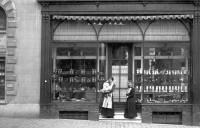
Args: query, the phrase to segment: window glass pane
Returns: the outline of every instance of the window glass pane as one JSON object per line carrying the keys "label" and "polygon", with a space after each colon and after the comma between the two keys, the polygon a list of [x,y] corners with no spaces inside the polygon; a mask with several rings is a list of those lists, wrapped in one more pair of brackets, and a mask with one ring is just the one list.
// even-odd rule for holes
{"label": "window glass pane", "polygon": [[57,55],[60,56],[96,56],[97,52],[97,49],[96,48],[84,47],[69,47],[67,48],[57,48]]}
{"label": "window glass pane", "polygon": [[[96,71],[97,62],[96,57],[96,49],[94,46],[93,48],[79,47],[71,48],[73,47],[69,47],[65,48],[57,48],[56,52],[57,56],[55,59],[55,70],[53,76],[52,84],[53,94],[52,93],[53,100],[70,101],[92,101],[92,102],[96,101]],[[91,56],[95,56],[95,58],[87,58],[87,56]],[[58,57],[62,56],[61,59]]]}
{"label": "window glass pane", "polygon": [[56,63],[57,69],[62,69],[62,71],[70,71],[70,69],[72,68],[72,64],[71,61],[73,60],[68,60],[62,59],[64,60],[58,59],[57,58]]}
{"label": "window glass pane", "polygon": [[[179,47],[145,47],[144,50],[144,59],[143,64],[144,68],[143,73],[144,95],[144,102],[151,103],[187,103],[188,101],[188,96],[189,74],[189,61],[190,63],[189,54],[189,50],[188,52],[189,47],[179,45],[181,46]],[[140,69],[138,69],[137,73],[141,74]]]}
{"label": "window glass pane", "polygon": [[113,47],[112,54],[112,58],[115,59],[123,59],[128,60],[128,47],[124,46],[122,46],[118,45],[120,46],[116,45],[114,46]]}
{"label": "window glass pane", "polygon": [[86,56],[96,56],[97,52],[97,49],[95,48],[82,48],[83,55]]}
{"label": "window glass pane", "polygon": [[135,47],[135,56],[141,56],[141,47]]}
{"label": "window glass pane", "polygon": [[144,50],[144,55],[147,56],[179,56],[184,55],[186,51],[184,50],[187,50],[181,47],[145,47]]}
{"label": "window glass pane", "polygon": [[115,92],[120,92],[118,93],[119,95],[115,97],[114,101],[117,102],[125,102],[124,94],[124,90],[127,89],[128,77],[128,47],[125,45],[121,45],[115,44],[114,46],[113,44],[112,51],[112,76],[114,77],[114,81],[116,85]]}
{"label": "window glass pane", "polygon": [[57,51],[56,55],[57,53],[57,56],[68,56],[70,53],[70,48],[57,48],[56,52]]}

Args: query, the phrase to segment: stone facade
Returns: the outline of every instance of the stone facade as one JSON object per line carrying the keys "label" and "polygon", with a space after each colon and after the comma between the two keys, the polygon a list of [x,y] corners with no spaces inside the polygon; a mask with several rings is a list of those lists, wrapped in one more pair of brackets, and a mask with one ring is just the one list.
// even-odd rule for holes
{"label": "stone facade", "polygon": [[41,31],[41,11],[40,6],[37,2],[37,0],[0,0],[0,7],[3,8],[7,16],[7,27],[5,35],[6,35],[6,43],[5,47],[1,45],[1,48],[6,55],[6,97],[4,102],[0,106],[0,115],[8,117],[39,117],[39,113],[40,81],[40,61]]}
{"label": "stone facade", "polygon": [[[41,71],[45,70],[41,68],[41,51],[41,45],[45,44],[41,41],[42,25],[41,27],[42,22],[41,5],[37,2],[41,0],[0,0],[0,7],[5,11],[7,18],[7,27],[6,32],[3,33],[3,40],[0,46],[0,53],[6,55],[6,97],[4,101],[0,103],[0,117],[31,117],[38,118],[40,115],[48,113],[46,107],[40,108],[40,77],[49,78],[47,74],[43,74],[47,76],[41,76]],[[196,76],[193,81],[192,93],[193,97],[190,105],[144,105],[142,108],[142,121],[150,124],[152,120],[152,111],[158,111],[182,112],[183,120],[182,118],[182,123],[188,125],[199,125],[200,116],[200,109],[199,88],[200,90],[199,81],[199,72],[194,72],[192,76]],[[102,4],[97,3],[86,6],[80,6],[75,4],[74,6],[68,5],[61,7],[60,13],[65,11],[69,14],[75,13],[80,14],[84,11],[91,11],[91,14],[100,14],[99,10],[103,10],[102,12],[109,14],[116,11],[118,15],[121,11],[128,14],[142,13],[152,11],[152,14],[163,13],[159,11],[155,12],[155,5],[147,4],[133,4],[130,6],[126,4],[122,4],[118,6]],[[174,6],[162,4],[162,6],[158,6],[157,10],[162,10],[163,12],[171,11],[172,8],[179,13],[186,10],[193,15],[194,11],[197,16],[193,25],[193,39],[191,39],[197,43],[192,44],[194,50],[192,54],[194,54],[193,61],[193,67],[199,67],[199,45],[198,45],[200,38],[199,34],[200,14],[200,4],[199,3],[189,5],[185,4],[178,8]],[[52,106],[46,106],[53,113],[52,118],[58,118],[58,113],[57,108],[62,109],[61,106],[54,105]],[[91,117],[88,118],[98,117],[98,108],[95,108],[98,104],[93,104],[89,107],[94,108],[90,113]],[[49,14],[43,13],[43,22],[49,22],[50,18]],[[77,104],[68,106],[69,108],[64,108],[69,110],[74,107],[82,108],[81,104]],[[48,4],[43,3],[44,9],[48,10]],[[88,106],[85,105],[84,111],[88,111]],[[51,10],[55,9],[59,9],[55,7]],[[43,59],[48,58],[44,56]],[[125,6],[129,7],[128,10]],[[49,26],[45,26],[49,29]],[[39,111],[43,109],[45,111]],[[64,1],[66,0],[59,0]]]}

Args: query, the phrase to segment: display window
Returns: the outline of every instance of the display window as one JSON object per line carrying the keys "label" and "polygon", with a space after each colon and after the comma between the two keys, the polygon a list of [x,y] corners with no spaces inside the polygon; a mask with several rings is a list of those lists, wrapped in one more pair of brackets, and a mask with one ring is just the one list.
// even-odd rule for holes
{"label": "display window", "polygon": [[[86,47],[78,46],[72,47],[68,46],[64,47],[59,47],[53,48],[53,64],[52,85],[52,99],[54,100],[69,101],[96,101],[97,81],[97,77],[99,81],[104,81],[104,77],[105,61],[105,53],[101,54],[102,50],[101,47],[98,51],[96,46],[91,46],[91,45]],[[99,50],[99,57],[97,55]],[[101,57],[100,54],[102,55]],[[98,77],[97,76],[98,73]]]}
{"label": "display window", "polygon": [[135,49],[142,49],[140,50],[135,50],[135,52],[142,52],[140,53],[136,53],[134,54],[139,56],[142,55],[140,59],[136,59],[135,62],[135,78],[136,88],[137,92],[142,94],[143,95],[141,101],[142,99],[144,103],[187,103],[189,98],[188,96],[189,96],[188,92],[190,83],[189,84],[190,78],[190,57],[189,44],[184,43],[174,44],[167,43],[163,44],[153,44],[143,45],[143,47],[138,47]]}

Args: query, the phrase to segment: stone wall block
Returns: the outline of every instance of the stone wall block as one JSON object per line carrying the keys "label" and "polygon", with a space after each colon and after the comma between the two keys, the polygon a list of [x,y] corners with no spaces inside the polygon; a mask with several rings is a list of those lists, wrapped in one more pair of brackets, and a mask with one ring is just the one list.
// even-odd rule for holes
{"label": "stone wall block", "polygon": [[15,71],[15,66],[12,64],[7,64],[6,67],[6,72],[9,73],[14,73]]}
{"label": "stone wall block", "polygon": [[7,5],[9,6],[6,6],[5,10],[8,12],[9,11],[17,9],[16,8],[13,2],[9,2],[11,3]]}
{"label": "stone wall block", "polygon": [[14,28],[8,28],[7,31],[7,36],[8,38],[11,37],[15,38],[16,36],[16,29]]}
{"label": "stone wall block", "polygon": [[7,42],[7,47],[10,48],[8,47],[16,48],[17,46],[17,45],[16,41],[9,41],[11,42]]}
{"label": "stone wall block", "polygon": [[16,48],[16,46],[17,42],[15,38],[8,38],[7,41],[7,47],[11,47]]}
{"label": "stone wall block", "polygon": [[13,91],[8,91],[5,93],[9,96],[16,96],[17,93],[16,90],[11,90]]}
{"label": "stone wall block", "polygon": [[16,49],[15,49],[17,45],[16,36],[16,29],[17,25],[16,20],[16,7],[13,1],[14,0],[0,0],[0,5],[5,11],[7,18],[7,29],[5,34],[7,35],[7,41],[6,39],[7,47],[8,48],[2,47],[0,49],[0,53],[1,55],[5,55],[6,59],[6,68],[5,66],[6,74],[5,78],[6,82],[6,97],[5,101],[8,103],[13,100],[13,96],[16,96],[17,92],[15,89],[17,77],[15,73],[15,66],[17,61],[18,60],[14,57],[16,53]]}
{"label": "stone wall block", "polygon": [[8,0],[4,0],[0,3],[4,6],[10,1]]}
{"label": "stone wall block", "polygon": [[8,28],[16,28],[16,25],[17,27],[16,21],[8,21],[7,24]]}
{"label": "stone wall block", "polygon": [[6,81],[16,81],[17,79],[16,75],[14,74],[7,74],[6,77]]}
{"label": "stone wall block", "polygon": [[16,18],[16,11],[10,11],[7,13],[8,19]]}
{"label": "stone wall block", "polygon": [[13,57],[7,57],[7,59],[6,63],[9,64],[16,64],[17,63],[17,59]]}
{"label": "stone wall block", "polygon": [[15,56],[16,50],[15,48],[7,48],[7,55],[10,56]]}
{"label": "stone wall block", "polygon": [[6,52],[6,48],[0,48],[0,54],[5,54]]}
{"label": "stone wall block", "polygon": [[7,82],[6,85],[7,88],[15,88],[16,87],[16,83],[14,82]]}

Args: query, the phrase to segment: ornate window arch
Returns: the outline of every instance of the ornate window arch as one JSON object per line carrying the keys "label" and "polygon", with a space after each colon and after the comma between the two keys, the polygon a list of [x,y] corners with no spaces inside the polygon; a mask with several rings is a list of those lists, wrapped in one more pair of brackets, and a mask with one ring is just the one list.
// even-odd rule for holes
{"label": "ornate window arch", "polygon": [[190,41],[190,37],[189,32],[185,26],[178,20],[158,20],[153,22],[152,22],[146,31],[144,39],[146,40],[144,41]]}
{"label": "ornate window arch", "polygon": [[5,30],[6,28],[6,16],[5,12],[1,7],[0,10],[0,30]]}
{"label": "ornate window arch", "polygon": [[17,45],[16,38],[16,30],[17,26],[16,21],[16,8],[14,2],[11,0],[2,0],[4,1],[0,1],[0,17],[1,15],[0,23],[0,39],[1,37],[0,44],[0,56],[3,58],[5,58],[4,71],[5,80],[4,83],[4,87],[1,87],[1,93],[3,92],[2,96],[3,96],[0,100],[0,104],[3,103],[7,103],[11,102],[13,96],[17,95],[16,94],[15,86],[17,82],[15,70],[16,63],[17,61],[15,53]]}

